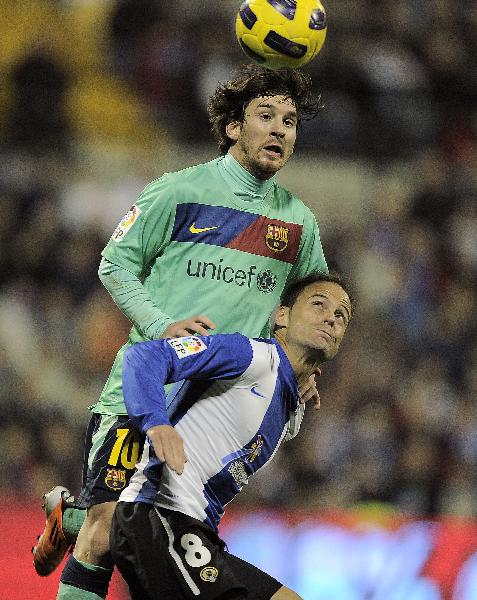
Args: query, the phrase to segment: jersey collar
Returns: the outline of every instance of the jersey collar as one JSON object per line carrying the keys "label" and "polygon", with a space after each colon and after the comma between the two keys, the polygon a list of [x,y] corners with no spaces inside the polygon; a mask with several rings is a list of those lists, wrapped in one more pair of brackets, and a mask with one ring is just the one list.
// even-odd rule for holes
{"label": "jersey collar", "polygon": [[273,177],[265,181],[258,179],[254,176],[246,169],[229,153],[225,155],[220,163],[220,167],[224,177],[234,193],[241,198],[248,197],[252,200],[258,200],[262,201],[275,183],[275,178]]}

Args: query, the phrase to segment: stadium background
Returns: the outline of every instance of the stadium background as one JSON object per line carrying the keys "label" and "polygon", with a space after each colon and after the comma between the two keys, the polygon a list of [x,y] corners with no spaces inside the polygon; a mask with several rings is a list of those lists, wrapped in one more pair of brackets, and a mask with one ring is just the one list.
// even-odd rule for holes
{"label": "stadium background", "polygon": [[[414,0],[327,1],[328,37],[320,56],[307,67],[326,106],[317,119],[302,126],[295,156],[278,178],[303,198],[316,214],[329,264],[351,275],[357,292],[356,316],[340,356],[324,370],[319,386],[323,404],[319,413],[308,415],[301,434],[238,500],[224,531],[254,559],[285,565],[283,558],[255,555],[271,541],[287,554],[312,556],[306,600],[318,597],[342,600],[368,598],[477,598],[476,588],[456,579],[459,568],[475,584],[477,537],[474,518],[477,507],[477,319],[477,2],[471,0],[420,2]],[[0,403],[0,479],[2,544],[0,565],[4,599],[54,598],[55,577],[40,581],[32,569],[29,552],[34,533],[42,531],[41,495],[59,482],[78,493],[83,431],[88,419],[87,406],[96,400],[116,353],[130,328],[96,278],[99,255],[116,224],[145,184],[163,173],[216,156],[205,113],[206,97],[245,59],[234,39],[233,20],[240,1],[163,3],[153,0],[3,0],[0,24]],[[402,523],[407,532],[430,526],[433,549],[415,578],[432,570],[431,557],[441,556],[439,592],[426,585],[398,592],[385,591],[379,568],[374,583],[358,574],[343,588],[343,573],[351,573],[351,565],[333,563],[341,589],[316,574],[324,566],[333,571],[322,547],[334,549],[341,558],[351,552],[342,537],[353,537],[361,550],[372,547],[360,537],[364,530],[390,536],[402,550]],[[319,528],[298,547],[299,515],[302,509]],[[250,523],[255,506],[280,512]],[[289,563],[291,581],[299,592],[299,563]],[[384,538],[373,556],[386,556]],[[245,537],[235,534],[243,518]]]}

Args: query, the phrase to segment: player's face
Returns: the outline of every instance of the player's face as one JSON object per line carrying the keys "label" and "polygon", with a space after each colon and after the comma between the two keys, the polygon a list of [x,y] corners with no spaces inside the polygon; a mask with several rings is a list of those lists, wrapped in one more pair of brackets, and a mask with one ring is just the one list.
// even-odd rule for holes
{"label": "player's face", "polygon": [[288,342],[305,349],[308,353],[315,354],[321,363],[332,358],[336,355],[351,318],[351,303],[347,294],[340,285],[332,282],[317,282],[306,287],[301,293],[292,307],[288,310],[286,338]]}
{"label": "player's face", "polygon": [[270,178],[285,165],[293,152],[296,139],[298,119],[296,108],[292,101],[281,95],[265,97],[259,97],[252,100],[246,107],[243,122],[234,121],[227,126],[227,135],[235,142],[229,152],[253,175],[259,179],[265,180]]}

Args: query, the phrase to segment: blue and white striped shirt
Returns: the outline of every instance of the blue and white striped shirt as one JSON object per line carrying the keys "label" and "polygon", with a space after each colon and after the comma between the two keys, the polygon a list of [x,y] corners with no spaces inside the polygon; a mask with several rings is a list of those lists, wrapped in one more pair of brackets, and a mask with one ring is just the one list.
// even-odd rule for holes
{"label": "blue and white striped shirt", "polygon": [[[276,340],[251,339],[237,333],[152,341],[136,344],[126,350],[123,367],[123,392],[128,413],[137,427],[144,432],[154,425],[172,424],[183,438],[187,460],[182,474],[178,475],[156,457],[153,447],[147,442],[137,471],[120,497],[119,501],[154,503],[158,506],[184,513],[206,523],[217,531],[225,507],[248,482],[248,478],[272,458],[282,442],[297,435],[304,413],[304,405],[298,404],[298,384],[286,354]],[[163,385],[184,380],[172,389],[166,404]]]}

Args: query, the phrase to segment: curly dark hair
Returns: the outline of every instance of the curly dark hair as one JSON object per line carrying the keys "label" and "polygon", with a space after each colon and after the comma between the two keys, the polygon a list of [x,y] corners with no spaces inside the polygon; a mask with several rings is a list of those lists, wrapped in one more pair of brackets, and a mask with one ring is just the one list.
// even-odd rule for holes
{"label": "curly dark hair", "polygon": [[242,66],[234,78],[225,83],[218,86],[208,103],[208,113],[212,131],[219,144],[219,149],[222,154],[226,153],[232,144],[232,140],[226,135],[226,126],[233,121],[243,121],[245,110],[248,104],[255,98],[282,95],[293,102],[297,110],[299,120],[313,118],[321,108],[320,96],[313,96],[311,77],[302,71],[295,69],[286,69],[272,70],[253,63]]}

